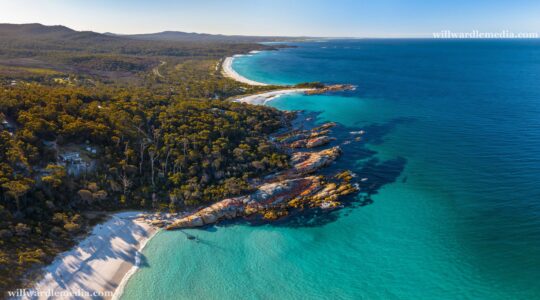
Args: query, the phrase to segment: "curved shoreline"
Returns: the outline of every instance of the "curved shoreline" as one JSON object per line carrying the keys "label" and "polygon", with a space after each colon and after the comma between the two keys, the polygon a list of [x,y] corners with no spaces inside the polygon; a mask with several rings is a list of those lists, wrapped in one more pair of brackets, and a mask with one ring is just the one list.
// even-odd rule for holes
{"label": "curved shoreline", "polygon": [[119,299],[127,282],[140,266],[140,256],[143,249],[159,230],[138,218],[139,212],[120,212],[112,215],[106,222],[94,226],[90,235],[80,242],[70,250],[60,255],[49,265],[44,270],[44,277],[30,289],[38,294],[26,295],[21,299],[47,299],[51,296],[58,295],[68,296],[87,295],[99,295],[104,299]]}
{"label": "curved shoreline", "polygon": [[[94,227],[90,235],[80,242],[70,250],[59,255],[51,264],[44,268],[45,276],[30,290],[37,291],[38,295],[22,297],[25,299],[46,299],[52,294],[59,293],[66,296],[72,293],[95,293],[105,299],[120,299],[129,280],[137,271],[140,267],[140,256],[149,241],[159,232],[157,228],[137,218],[143,212],[122,212],[120,213],[112,214],[110,219]],[[250,95],[237,97],[231,101],[246,103],[254,105],[265,105],[267,102],[286,94],[302,93],[316,89],[310,88],[286,88]],[[236,72],[232,67],[234,57],[227,57],[222,64],[222,74],[242,83],[258,86],[268,86],[269,84],[257,82],[244,77]]]}
{"label": "curved shoreline", "polygon": [[289,89],[277,90],[250,95],[246,96],[242,96],[238,98],[233,98],[232,101],[235,102],[246,103],[254,105],[265,105],[270,101],[275,99],[283,95],[289,94],[293,94],[304,93],[315,89],[307,88],[291,88]]}
{"label": "curved shoreline", "polygon": [[137,271],[140,267],[140,263],[141,261],[140,257],[140,253],[144,250],[149,241],[154,237],[155,237],[159,230],[154,230],[154,231],[150,237],[142,242],[135,257],[135,263],[128,272],[123,275],[122,279],[115,290],[113,296],[110,298],[113,300],[118,300],[123,294],[125,287],[127,284],[129,280]]}
{"label": "curved shoreline", "polygon": [[[157,234],[158,230],[154,227],[144,222],[140,222],[143,224],[150,227],[153,231],[149,237],[139,242],[139,246],[135,255],[135,263],[131,264],[131,268],[122,274],[121,278],[118,282],[113,294],[111,297],[105,297],[108,299],[117,300],[121,298],[126,286],[131,278],[138,270],[140,266],[140,254],[144,249],[149,241]],[[268,102],[282,95],[297,93],[301,93],[315,89],[307,88],[291,88],[260,93],[258,94],[245,96],[234,99],[231,101],[246,103],[254,105],[264,105]],[[266,86],[270,85],[255,81],[242,76],[233,69],[232,64],[235,56],[225,58],[225,59],[222,65],[222,73],[226,76],[240,82],[251,85],[260,86]],[[121,266],[117,269],[120,270]]]}
{"label": "curved shoreline", "polygon": [[[264,92],[252,95],[233,97],[232,100],[234,102],[246,103],[254,105],[265,105],[270,101],[275,99],[283,95],[290,94],[304,93],[306,92],[316,90],[313,88],[285,88],[283,89]],[[234,56],[225,58],[222,64],[222,71],[223,75],[239,82],[251,85],[258,86],[269,86],[270,84],[263,83],[252,80],[245,77],[240,74],[234,70],[233,65],[234,58],[243,55],[234,55]],[[260,51],[251,51],[250,53],[254,54]]]}
{"label": "curved shoreline", "polygon": [[232,66],[235,57],[242,56],[240,55],[236,55],[234,56],[225,58],[222,64],[222,74],[225,76],[235,80],[239,82],[244,83],[249,85],[260,86],[268,86],[268,84],[259,82],[252,80],[249,79],[241,75],[234,70]]}

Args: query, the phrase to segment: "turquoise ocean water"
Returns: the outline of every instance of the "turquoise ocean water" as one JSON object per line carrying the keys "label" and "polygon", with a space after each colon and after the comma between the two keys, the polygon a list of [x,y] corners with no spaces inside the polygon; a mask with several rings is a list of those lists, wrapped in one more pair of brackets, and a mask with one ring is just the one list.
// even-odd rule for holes
{"label": "turquoise ocean water", "polygon": [[350,131],[366,130],[364,141],[342,145],[345,154],[329,171],[349,168],[369,181],[361,182],[363,193],[354,199],[351,206],[323,218],[302,220],[278,225],[251,226],[244,224],[231,224],[203,230],[185,231],[200,237],[200,244],[187,239],[183,232],[161,232],[146,246],[142,267],[128,282],[122,299],[540,299],[540,141],[540,41],[515,41],[361,40],[299,43],[297,47],[239,57],[233,67],[247,78],[268,83],[289,84],[308,81],[357,84],[358,90],[318,96],[289,95],[273,100],[269,105],[286,110],[303,110],[314,117],[316,123],[334,121],[342,124],[334,130],[339,144],[351,138]]}

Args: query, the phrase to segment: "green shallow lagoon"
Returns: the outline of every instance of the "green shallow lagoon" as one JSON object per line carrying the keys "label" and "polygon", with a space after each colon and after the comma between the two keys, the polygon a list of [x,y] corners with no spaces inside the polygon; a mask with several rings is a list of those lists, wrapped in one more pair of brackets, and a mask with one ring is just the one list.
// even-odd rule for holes
{"label": "green shallow lagoon", "polygon": [[145,247],[143,266],[128,282],[122,299],[539,299],[540,292],[540,188],[537,180],[540,170],[540,86],[532,84],[539,81],[540,62],[529,59],[539,53],[539,44],[513,41],[473,42],[383,41],[336,41],[324,43],[301,43],[294,48],[242,57],[234,61],[236,70],[254,80],[278,83],[290,83],[319,80],[332,83],[353,83],[359,85],[357,91],[317,96],[290,95],[275,99],[268,105],[287,110],[303,110],[314,115],[316,122],[335,121],[341,124],[334,132],[338,144],[351,139],[350,131],[367,130],[361,143],[342,144],[343,156],[328,171],[351,168],[362,178],[367,176],[369,181],[361,183],[364,193],[358,196],[355,205],[336,212],[316,223],[251,226],[240,223],[217,226],[206,230],[185,230],[201,239],[199,243],[188,240],[182,231],[160,233]]}

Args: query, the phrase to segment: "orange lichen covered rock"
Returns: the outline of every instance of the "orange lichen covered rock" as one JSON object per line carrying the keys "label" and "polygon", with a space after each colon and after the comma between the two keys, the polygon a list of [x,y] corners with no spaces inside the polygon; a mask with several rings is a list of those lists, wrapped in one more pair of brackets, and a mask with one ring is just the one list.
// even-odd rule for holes
{"label": "orange lichen covered rock", "polygon": [[294,167],[286,173],[290,174],[307,174],[312,173],[323,167],[327,166],[337,159],[341,153],[341,148],[338,146],[331,148],[316,152],[301,152],[293,154],[291,158],[291,163]]}
{"label": "orange lichen covered rock", "polygon": [[308,148],[312,148],[320,146],[325,145],[334,140],[336,139],[328,136],[320,136],[318,137],[312,138],[307,140],[306,143],[306,147]]}
{"label": "orange lichen covered rock", "polygon": [[170,229],[197,227],[215,223],[221,220],[235,218],[241,216],[245,216],[266,211],[266,210],[278,208],[286,206],[289,200],[301,194],[307,190],[314,190],[320,183],[319,177],[313,176],[308,177],[285,180],[279,182],[263,184],[252,194],[244,196],[222,200],[185,217],[178,219],[165,228]]}

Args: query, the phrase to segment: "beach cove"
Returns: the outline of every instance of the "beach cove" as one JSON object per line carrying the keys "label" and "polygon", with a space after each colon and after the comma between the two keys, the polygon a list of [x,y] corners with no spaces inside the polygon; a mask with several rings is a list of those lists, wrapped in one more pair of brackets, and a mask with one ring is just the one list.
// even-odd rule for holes
{"label": "beach cove", "polygon": [[[331,299],[331,295],[339,295],[345,299],[423,299],[427,298],[448,299],[532,299],[540,294],[537,286],[531,279],[538,275],[539,232],[534,211],[538,204],[530,201],[539,190],[531,179],[535,171],[530,161],[539,162],[538,152],[528,153],[528,163],[520,162],[525,149],[533,149],[539,138],[531,131],[521,131],[524,135],[515,137],[515,118],[536,124],[537,107],[526,101],[508,103],[518,95],[523,99],[536,99],[539,91],[530,89],[532,64],[524,58],[534,49],[533,45],[507,43],[503,52],[493,45],[478,42],[382,41],[301,42],[290,48],[235,58],[233,65],[236,72],[255,81],[284,85],[314,80],[332,84],[347,82],[358,85],[357,91],[327,95],[305,96],[300,93],[281,96],[265,103],[283,110],[304,110],[314,123],[337,122],[342,125],[334,130],[338,143],[365,129],[364,143],[341,144],[344,154],[328,171],[350,167],[361,178],[365,177],[356,206],[319,218],[298,219],[284,224],[253,226],[236,223],[232,226],[225,224],[202,230],[187,229],[182,232],[198,236],[199,243],[190,241],[180,232],[164,232],[153,239],[144,250],[149,266],[139,270],[126,285],[122,299],[139,299],[157,294],[178,299],[284,299]],[[524,73],[518,78],[508,78],[514,71],[502,72],[506,60]],[[446,59],[441,62],[439,52],[443,47],[447,52]],[[468,79],[469,84],[459,91],[454,88]],[[423,50],[423,61],[414,55]],[[484,49],[482,57],[476,56],[478,49]],[[495,122],[494,115],[505,116]],[[522,146],[515,147],[517,137]],[[488,71],[492,76],[481,76]]]}
{"label": "beach cove", "polygon": [[[342,196],[357,192],[357,188],[350,184],[353,174],[342,172],[332,182],[320,176],[301,177],[313,173],[335,161],[341,153],[339,146],[312,152],[293,152],[291,160],[292,168],[265,178],[266,184],[260,185],[259,190],[251,195],[219,201],[205,209],[178,213],[158,213],[124,212],[109,215],[109,220],[94,227],[93,231],[73,249],[62,254],[50,265],[43,270],[44,276],[36,285],[25,294],[24,299],[40,299],[68,297],[119,299],[132,275],[145,263],[145,258],[141,251],[162,226],[171,229],[197,227],[258,212],[270,221],[280,218],[288,213],[283,205],[292,200],[290,208],[296,210],[300,208],[310,210],[314,208],[333,209],[341,205],[337,200]],[[335,124],[327,123],[309,130],[294,130],[290,132],[281,133],[281,145],[287,153],[296,148],[316,148],[326,145],[336,139],[328,136]],[[347,86],[336,85],[322,88],[297,88],[291,87],[239,97],[229,100],[254,105],[261,105],[283,95],[292,94],[323,93],[327,91],[346,89]],[[227,58],[222,66],[224,75],[245,83],[245,79],[231,70],[232,58]],[[240,212],[237,207],[249,197],[253,200]],[[190,240],[200,241],[196,236],[182,232]],[[295,197],[301,194],[303,200]]]}

